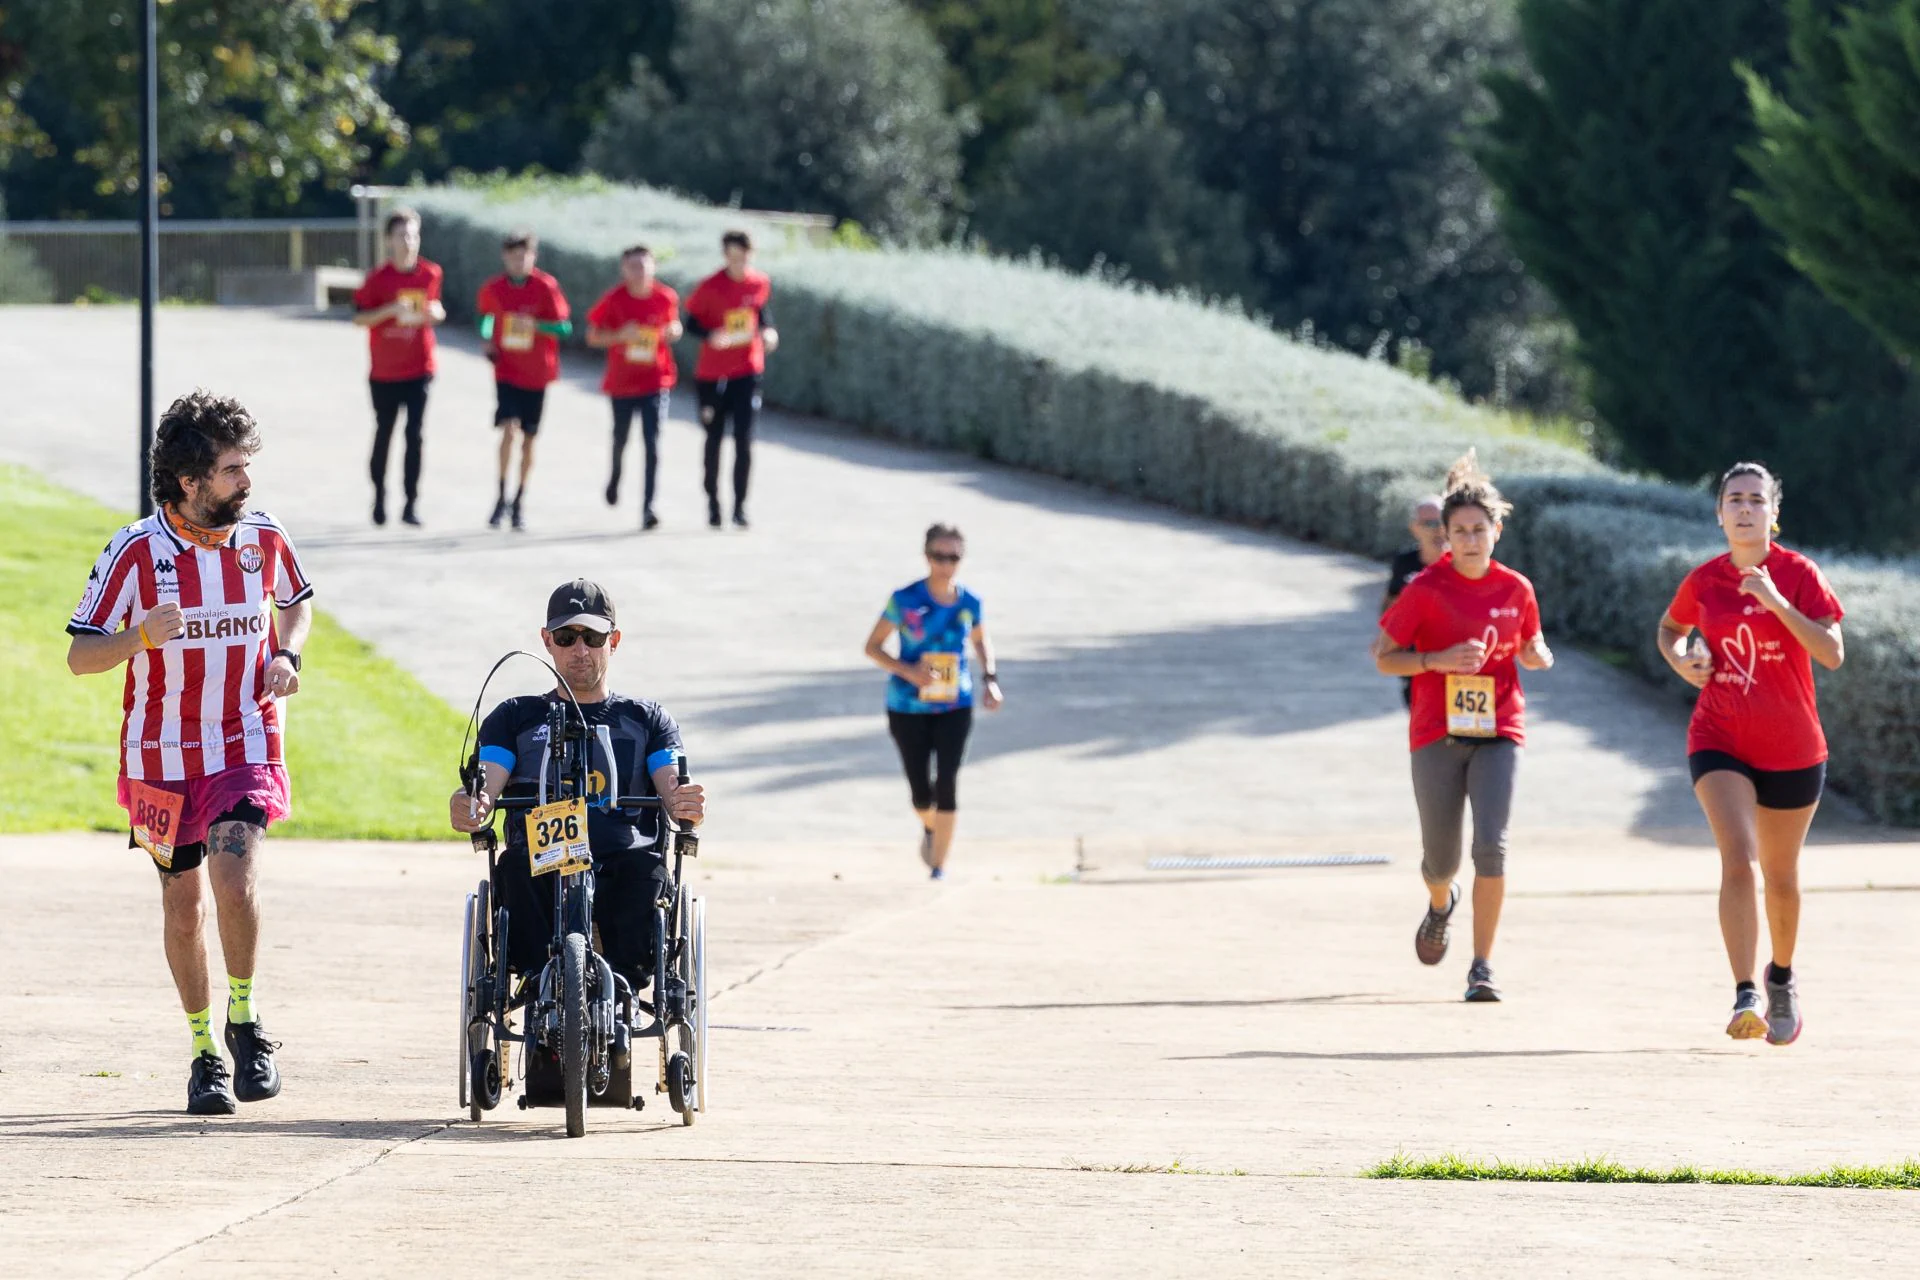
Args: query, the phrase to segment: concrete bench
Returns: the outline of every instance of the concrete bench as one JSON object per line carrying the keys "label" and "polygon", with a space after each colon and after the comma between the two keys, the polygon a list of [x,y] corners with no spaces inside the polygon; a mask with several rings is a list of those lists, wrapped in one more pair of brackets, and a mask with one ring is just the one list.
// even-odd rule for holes
{"label": "concrete bench", "polygon": [[230,268],[219,270],[216,279],[216,301],[223,306],[259,306],[311,308],[316,311],[325,310],[336,301],[350,301],[352,293],[363,283],[364,273],[357,268],[320,266],[297,269],[277,268]]}

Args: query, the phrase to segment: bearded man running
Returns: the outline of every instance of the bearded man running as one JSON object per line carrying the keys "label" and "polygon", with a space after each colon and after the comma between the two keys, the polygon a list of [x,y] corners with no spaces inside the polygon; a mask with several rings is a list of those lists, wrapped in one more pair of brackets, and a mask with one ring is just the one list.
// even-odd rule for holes
{"label": "bearded man running", "polygon": [[[252,415],[235,400],[198,391],[176,400],[161,418],[150,458],[156,513],[115,533],[95,565],[70,623],[69,669],[81,676],[126,666],[119,800],[129,813],[132,843],[146,851],[160,872],[166,956],[194,1037],[187,1110],[193,1114],[232,1114],[239,1101],[270,1099],[281,1090],[273,1050],[254,1009],[253,982],[260,924],[256,890],[257,857],[267,826],[291,812],[279,701],[299,690],[300,652],[310,629],[312,588],[286,533],[271,516],[245,510],[251,489],[248,466],[261,441]],[[230,990],[223,1033],[235,1067],[233,1081],[212,1037],[208,960],[203,931],[205,882],[210,878]]]}

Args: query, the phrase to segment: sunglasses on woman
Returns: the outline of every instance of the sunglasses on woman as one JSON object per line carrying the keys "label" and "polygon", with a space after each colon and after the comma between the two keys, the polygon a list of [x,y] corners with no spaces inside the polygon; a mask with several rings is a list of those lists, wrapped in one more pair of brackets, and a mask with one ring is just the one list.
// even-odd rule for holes
{"label": "sunglasses on woman", "polygon": [[943,564],[958,564],[963,557],[956,553],[934,552],[930,551],[926,553],[928,559],[933,562]]}
{"label": "sunglasses on woman", "polygon": [[603,633],[580,628],[567,628],[550,633],[553,643],[559,648],[571,648],[577,640],[585,642],[588,647],[598,649],[606,645],[609,633]]}

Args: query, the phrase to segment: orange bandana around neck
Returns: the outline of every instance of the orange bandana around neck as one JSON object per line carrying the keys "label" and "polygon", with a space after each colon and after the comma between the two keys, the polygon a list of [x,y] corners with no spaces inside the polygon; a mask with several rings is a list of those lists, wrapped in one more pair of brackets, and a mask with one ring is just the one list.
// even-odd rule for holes
{"label": "orange bandana around neck", "polygon": [[207,550],[214,550],[224,545],[232,533],[232,526],[220,529],[210,529],[196,524],[179,515],[172,506],[165,506],[163,510],[169,526],[182,540]]}

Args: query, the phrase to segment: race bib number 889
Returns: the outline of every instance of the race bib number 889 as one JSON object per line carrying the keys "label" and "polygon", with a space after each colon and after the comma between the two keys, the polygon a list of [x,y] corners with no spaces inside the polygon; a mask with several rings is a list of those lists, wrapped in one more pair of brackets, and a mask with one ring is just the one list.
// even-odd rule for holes
{"label": "race bib number 889", "polygon": [[554,872],[570,873],[586,869],[591,863],[585,802],[581,797],[542,805],[528,812],[526,822],[531,874],[536,877]]}

